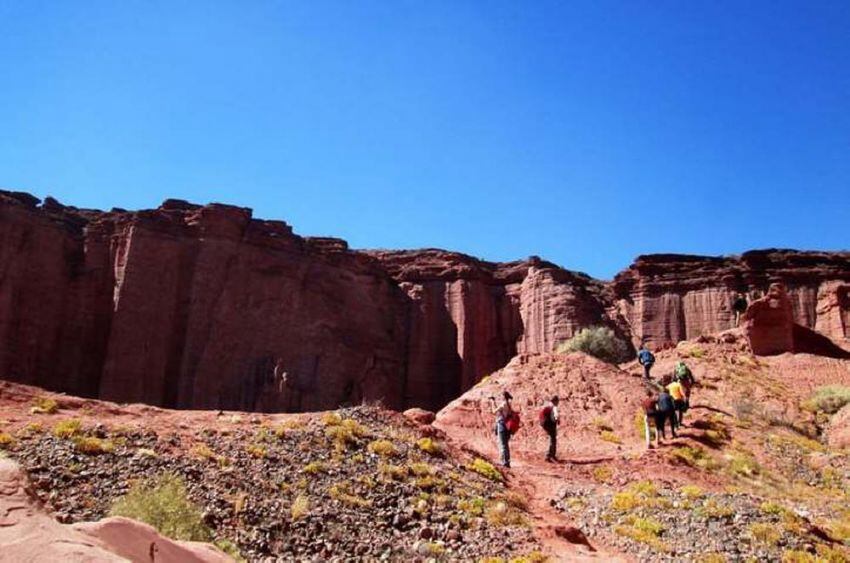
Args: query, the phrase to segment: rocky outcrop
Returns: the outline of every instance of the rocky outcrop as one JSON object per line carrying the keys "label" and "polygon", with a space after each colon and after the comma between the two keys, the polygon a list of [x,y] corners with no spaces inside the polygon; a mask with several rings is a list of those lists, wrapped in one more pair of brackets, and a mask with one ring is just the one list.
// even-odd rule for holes
{"label": "rocky outcrop", "polygon": [[462,254],[431,249],[419,251],[373,251],[368,254],[380,262],[408,295],[408,340],[407,397],[412,401],[422,397],[430,408],[439,408],[471,387],[484,376],[501,368],[517,353],[549,353],[583,327],[600,324],[616,326],[606,315],[603,284],[585,275],[568,271],[534,256],[524,261],[500,264],[482,261]]}
{"label": "rocky outcrop", "polygon": [[160,535],[153,527],[127,518],[108,518],[100,521],[66,525],[60,524],[48,515],[30,490],[26,476],[17,463],[0,457],[0,545],[2,549],[0,561],[31,561],[102,562],[155,561],[165,563],[226,563],[234,560],[210,544],[173,541]]}
{"label": "rocky outcrop", "polygon": [[711,257],[667,254],[640,256],[631,267],[617,275],[612,284],[617,309],[631,329],[634,343],[642,341],[661,346],[732,328],[736,322],[732,304],[738,291],[747,293],[751,301],[763,296],[772,282],[782,282],[786,287],[794,322],[804,327],[819,330],[832,339],[845,340],[848,336],[848,316],[850,312],[847,296],[847,287],[850,283],[850,253],[802,252],[787,250],[761,250],[748,252],[736,257]]}
{"label": "rocky outcrop", "polygon": [[376,400],[396,409],[416,406],[437,410],[518,354],[550,353],[584,326],[606,325],[632,345],[645,341],[658,347],[726,329],[735,323],[730,304],[736,291],[764,291],[772,280],[785,283],[794,321],[850,346],[850,254],[759,250],[728,258],[669,255],[642,256],[610,284],[533,257],[512,263],[492,263],[444,250],[394,251],[353,251],[340,239],[299,237],[285,222],[255,219],[250,209],[218,204],[198,205],[172,198],[154,210],[105,212],[68,207],[49,197],[43,203],[29,194],[0,191],[0,377],[83,396],[172,407],[281,411],[315,410]]}
{"label": "rocky outcrop", "polygon": [[765,296],[751,303],[743,316],[742,320],[745,334],[749,341],[751,350],[758,355],[772,355],[794,350],[794,318],[790,301],[784,286],[778,283],[773,283]]}
{"label": "rocky outcrop", "polygon": [[259,410],[316,410],[364,400],[384,400],[389,406],[401,406],[404,386],[404,294],[369,257],[348,251],[343,241],[298,238],[285,223],[252,219],[251,210],[215,204],[199,206],[171,199],[154,211],[104,213],[84,211],[58,205],[42,206],[7,195],[0,202],[0,372],[9,379],[81,395],[126,402],[137,401],[169,407]]}

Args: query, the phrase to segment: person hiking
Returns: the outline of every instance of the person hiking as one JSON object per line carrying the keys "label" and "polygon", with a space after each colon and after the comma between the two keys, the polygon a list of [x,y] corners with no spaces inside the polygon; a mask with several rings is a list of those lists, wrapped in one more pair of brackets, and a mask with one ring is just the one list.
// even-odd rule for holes
{"label": "person hiking", "polygon": [[686,399],[684,387],[674,376],[666,387],[674,403],[674,420],[676,427],[683,426],[683,415],[686,409]]}
{"label": "person hiking", "polygon": [[661,438],[659,441],[667,440],[664,427],[667,420],[669,420],[671,430],[672,438],[676,438],[675,411],[674,401],[666,387],[662,387],[657,400],[656,425],[656,429]]}
{"label": "person hiking", "polygon": [[638,351],[637,356],[639,363],[643,366],[644,370],[644,379],[650,379],[650,371],[655,361],[655,357],[645,344],[641,344],[640,348]]}
{"label": "person hiking", "polygon": [[695,379],[689,367],[681,360],[677,362],[674,371],[675,378],[682,386],[685,397],[685,412],[690,408],[690,399],[691,391],[695,383]]}
{"label": "person hiking", "polygon": [[558,411],[559,397],[554,395],[541,410],[539,416],[541,425],[548,435],[549,441],[549,445],[545,461],[548,462],[553,462],[557,461],[556,457],[557,439],[557,427],[559,423],[559,415]]}
{"label": "person hiking", "polygon": [[746,296],[743,293],[739,292],[738,293],[732,304],[732,308],[735,314],[735,327],[739,326],[740,319],[743,314],[748,309],[748,304]]}
{"label": "person hiking", "polygon": [[644,411],[644,426],[646,445],[648,449],[652,447],[651,440],[651,434],[653,429],[655,429],[655,444],[657,448],[659,445],[659,439],[660,433],[657,428],[657,422],[658,406],[657,399],[652,389],[646,388],[645,397],[641,404]]}
{"label": "person hiking", "polygon": [[495,429],[498,440],[499,451],[502,465],[506,468],[510,468],[510,448],[509,444],[511,433],[508,428],[509,422],[516,414],[512,407],[511,402],[513,397],[508,391],[504,391],[502,401],[498,403],[493,396],[489,397],[493,414],[496,414],[496,425]]}

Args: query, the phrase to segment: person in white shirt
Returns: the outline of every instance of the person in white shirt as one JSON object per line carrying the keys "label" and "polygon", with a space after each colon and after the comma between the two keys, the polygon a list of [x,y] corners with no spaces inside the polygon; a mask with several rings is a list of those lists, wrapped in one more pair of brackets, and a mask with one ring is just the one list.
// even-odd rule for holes
{"label": "person in white shirt", "polygon": [[549,438],[549,446],[545,461],[550,462],[557,461],[556,457],[557,441],[557,427],[559,423],[559,416],[558,412],[559,396],[553,396],[544,408],[544,417],[542,425],[544,429],[547,433]]}

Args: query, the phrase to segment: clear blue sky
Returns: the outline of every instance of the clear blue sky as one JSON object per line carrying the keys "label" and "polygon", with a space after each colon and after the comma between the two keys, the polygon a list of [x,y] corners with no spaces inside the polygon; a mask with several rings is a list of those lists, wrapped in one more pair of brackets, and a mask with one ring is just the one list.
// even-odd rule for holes
{"label": "clear blue sky", "polygon": [[248,205],[258,217],[285,219],[301,234],[340,236],[356,247],[444,247],[495,260],[518,259],[534,254],[599,277],[610,277],[640,253],[669,252],[724,254],[768,246],[833,249],[850,248],[850,1],[524,2],[414,1],[74,1],[0,0],[0,185],[84,207],[154,207],[167,197]]}

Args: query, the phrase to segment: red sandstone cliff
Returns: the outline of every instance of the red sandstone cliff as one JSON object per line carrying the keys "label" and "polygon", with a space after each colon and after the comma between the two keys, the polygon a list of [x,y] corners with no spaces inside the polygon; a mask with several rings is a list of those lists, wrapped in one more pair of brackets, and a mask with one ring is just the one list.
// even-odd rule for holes
{"label": "red sandstone cliff", "polygon": [[747,252],[739,257],[711,257],[676,255],[660,255],[640,256],[631,267],[617,275],[612,283],[617,308],[631,329],[634,342],[646,341],[660,346],[734,327],[733,299],[738,291],[764,295],[772,282],[782,282],[786,287],[794,321],[801,326],[818,330],[834,340],[847,342],[850,337],[850,253],[802,252],[787,250],[761,250]]}
{"label": "red sandstone cliff", "polygon": [[732,259],[669,255],[643,256],[608,284],[535,258],[501,265],[442,250],[398,251],[352,251],[339,239],[298,237],[285,222],[254,219],[249,209],[217,204],[201,206],[170,199],[156,210],[103,212],[66,207],[47,197],[44,203],[27,194],[0,191],[0,377],[76,394],[174,407],[261,410],[316,410],[345,403],[382,399],[390,407],[420,406],[438,409],[518,354],[550,353],[582,327],[605,323],[634,345],[642,339],[660,346],[732,326],[731,300],[737,290],[765,290],[770,281],[785,282],[795,322],[847,344],[850,333],[850,253],[754,251]]}
{"label": "red sandstone cliff", "polygon": [[[404,294],[370,258],[350,251],[342,240],[297,238],[285,223],[252,219],[250,210],[214,204],[203,207],[170,200],[154,211],[100,213],[63,207],[53,202],[38,208],[34,200],[8,193],[0,198],[0,373],[12,380],[115,401],[140,401],[163,406],[263,410],[317,410],[352,401],[384,399],[389,405],[402,406],[404,379]],[[275,379],[274,372],[278,359],[285,378]]]}

